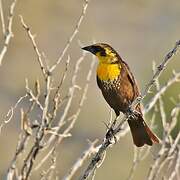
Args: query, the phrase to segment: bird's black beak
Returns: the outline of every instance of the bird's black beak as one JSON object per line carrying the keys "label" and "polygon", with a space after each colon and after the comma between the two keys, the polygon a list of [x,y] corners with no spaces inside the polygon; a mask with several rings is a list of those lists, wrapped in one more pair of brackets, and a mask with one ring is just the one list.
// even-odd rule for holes
{"label": "bird's black beak", "polygon": [[97,54],[95,53],[97,52],[95,47],[93,46],[85,46],[87,47],[83,47],[82,49],[90,52],[93,54]]}

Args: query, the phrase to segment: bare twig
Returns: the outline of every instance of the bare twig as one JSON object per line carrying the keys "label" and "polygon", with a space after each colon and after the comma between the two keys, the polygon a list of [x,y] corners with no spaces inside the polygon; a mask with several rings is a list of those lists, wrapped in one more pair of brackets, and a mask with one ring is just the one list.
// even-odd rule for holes
{"label": "bare twig", "polygon": [[[72,80],[72,85],[69,90],[69,95],[70,93],[69,99],[66,105],[63,115],[62,115],[60,120],[58,124],[58,127],[56,128],[56,132],[58,132],[62,125],[65,120],[66,117],[71,104],[75,89],[74,88],[76,87],[76,82],[77,74],[79,70],[80,65],[82,62],[84,58],[85,54],[83,54],[83,55],[77,62],[75,66],[75,69],[74,74]],[[94,61],[92,61],[89,72],[88,72],[86,80],[86,84],[83,91],[83,94],[82,94],[78,109],[77,109],[76,113],[72,116],[71,121],[67,128],[64,130],[63,134],[68,134],[73,127],[81,111],[81,109],[83,105],[86,98],[87,91],[88,89],[89,83],[92,73],[93,68],[95,63],[95,59]],[[55,150],[59,143],[62,141],[63,137],[59,137],[57,140],[57,136],[52,135],[49,139],[47,143],[45,148],[47,148],[56,137],[57,142],[56,140],[55,147],[54,145],[51,149],[35,168],[35,170],[39,169],[49,157]],[[71,89],[72,87],[73,89]]]}
{"label": "bare twig", "polygon": [[54,70],[57,66],[62,60],[65,54],[70,46],[71,43],[76,35],[79,31],[80,26],[83,20],[86,13],[87,8],[89,3],[89,0],[84,0],[85,4],[83,5],[83,9],[79,19],[77,23],[76,22],[76,26],[72,34],[68,40],[67,45],[66,43],[65,47],[62,52],[60,56],[54,65],[52,65],[51,69],[50,67],[50,72],[54,71]]}
{"label": "bare twig", "polygon": [[25,89],[26,88],[27,95],[30,96],[30,101],[31,101],[35,102],[42,111],[43,111],[43,107],[41,103],[39,102],[38,97],[38,96],[33,93],[33,92],[29,87],[28,79],[25,80],[26,85]]}
{"label": "bare twig", "polygon": [[[38,86],[37,84],[35,88],[36,92],[36,96],[34,95],[32,91],[29,87],[28,85],[28,81],[26,79],[26,86],[27,94],[30,95],[30,101],[32,101],[36,103],[40,108],[42,111],[41,122],[39,126],[38,125],[38,130],[37,130],[35,142],[31,148],[31,149],[26,157],[23,165],[21,169],[21,179],[24,180],[28,179],[32,170],[32,168],[34,164],[35,159],[39,152],[43,147],[43,142],[45,135],[46,130],[48,126],[49,120],[48,113],[49,105],[50,101],[49,100],[51,89],[51,76],[48,74],[44,74],[44,76],[46,75],[45,79],[46,85],[45,92],[46,94],[43,107],[41,104],[38,100],[39,95],[40,91]],[[45,71],[42,72],[45,73]],[[28,32],[30,32],[29,30]],[[36,49],[35,50],[36,52]],[[33,104],[32,105],[33,107]]]}
{"label": "bare twig", "polygon": [[[18,172],[16,165],[17,158],[21,153],[21,150],[18,149],[24,149],[24,147],[27,142],[27,137],[34,133],[32,137],[35,140],[32,146],[25,156],[25,159],[20,169],[20,173],[21,174],[17,175],[19,179],[24,180],[28,179],[32,171],[33,166],[37,156],[41,149],[45,149],[44,147],[48,147],[48,142],[46,146],[45,139],[47,134],[53,137],[52,140],[56,139],[55,144],[53,147],[53,158],[54,160],[52,164],[48,169],[45,176],[50,177],[53,170],[56,166],[56,159],[57,157],[56,152],[56,148],[61,140],[72,135],[68,132],[73,128],[78,117],[80,112],[87,93],[88,85],[93,67],[92,65],[87,76],[87,83],[84,89],[77,111],[74,115],[66,129],[65,129],[63,133],[58,133],[61,127],[66,121],[69,110],[71,106],[74,95],[75,89],[79,88],[76,82],[78,71],[79,73],[79,67],[84,60],[85,54],[77,61],[74,74],[72,78],[72,85],[69,89],[68,100],[63,113],[58,124],[58,126],[53,129],[51,126],[50,121],[55,119],[57,115],[57,111],[59,107],[60,89],[65,79],[70,58],[69,57],[67,61],[65,70],[54,97],[55,107],[51,115],[50,110],[51,110],[50,106],[51,100],[50,98],[52,90],[52,85],[53,79],[52,72],[57,66],[61,61],[69,47],[76,34],[78,33],[80,25],[83,19],[87,9],[89,0],[85,0],[85,4],[81,15],[74,30],[61,55],[54,65],[53,65],[49,71],[48,65],[44,62],[41,54],[35,40],[35,36],[31,33],[30,28],[24,21],[22,16],[20,16],[20,21],[27,34],[28,38],[29,38],[34,50],[44,78],[45,86],[45,97],[42,103],[39,101],[40,91],[39,84],[36,82],[35,93],[30,89],[28,84],[28,80],[26,80],[26,92],[28,97],[31,104],[26,113],[22,112],[24,118],[22,120],[23,127],[22,129],[25,133],[27,135],[20,139],[18,148],[17,148],[17,152],[20,152],[15,155],[8,172],[9,179],[13,179]],[[40,119],[36,125],[29,123],[29,118],[28,120],[27,114],[31,113],[35,105],[37,105],[41,111],[40,112],[41,114]],[[37,128],[32,132],[32,127]],[[55,98],[58,98],[56,103]]]}
{"label": "bare twig", "polygon": [[27,33],[28,36],[32,44],[34,50],[36,54],[37,58],[39,64],[43,74],[46,79],[47,73],[47,69],[44,65],[41,53],[40,53],[39,49],[35,40],[35,36],[31,33],[30,28],[29,26],[25,24],[23,17],[20,15],[19,18],[20,16],[20,20],[23,27]]}
{"label": "bare twig", "polygon": [[136,98],[133,102],[131,106],[131,108],[135,106],[142,101],[142,100],[149,92],[152,86],[153,86],[157,79],[161,74],[165,68],[168,63],[176,53],[178,50],[180,46],[180,40],[178,40],[175,45],[174,48],[167,53],[163,60],[158,67],[157,67],[155,72],[152,78],[147,84],[145,87],[145,88],[141,96]]}
{"label": "bare twig", "polygon": [[[175,140],[171,143],[168,141],[166,141],[166,139],[171,138],[170,135],[170,133],[175,126],[169,126],[168,128],[164,130],[167,133],[164,133],[164,138],[163,136],[164,141],[162,141],[162,145],[156,158],[155,159],[154,163],[151,166],[149,170],[148,177],[147,179],[149,180],[153,180],[158,179],[160,172],[167,162],[169,162],[176,153],[176,151],[178,148],[178,143],[180,139],[180,132],[177,136]],[[172,122],[171,120],[170,124],[176,124],[177,120],[178,119],[176,119],[180,110],[178,106],[177,106],[172,110],[171,114]],[[169,122],[165,122],[165,126],[167,127],[169,123]],[[169,164],[171,164],[170,162]],[[176,122],[173,122],[174,121]]]}
{"label": "bare twig", "polygon": [[68,173],[64,176],[63,180],[68,180],[72,179],[75,174],[78,170],[83,164],[88,157],[92,155],[90,154],[94,154],[97,150],[95,147],[95,145],[97,142],[97,140],[94,141],[89,143],[89,145],[88,149],[83,152],[82,154],[76,161],[70,169]]}
{"label": "bare twig", "polygon": [[60,98],[60,92],[62,85],[65,80],[67,74],[70,61],[70,57],[69,55],[66,61],[66,66],[61,79],[57,88],[54,96],[53,101],[54,105],[53,103],[53,108],[52,112],[51,121],[56,117],[58,109],[59,108],[61,99]]}
{"label": "bare twig", "polygon": [[48,180],[52,179],[53,173],[54,169],[55,170],[57,162],[57,160],[54,156],[53,154],[51,160],[51,165],[49,167],[45,172],[44,170],[42,174],[41,172],[41,176],[42,176],[40,180]]}
{"label": "bare twig", "polygon": [[6,33],[5,25],[4,18],[3,8],[2,1],[2,0],[0,0],[0,13],[2,26],[2,30],[4,37]]}
{"label": "bare twig", "polygon": [[[60,119],[57,127],[55,131],[57,134],[58,132],[63,124],[64,124],[64,122],[70,108],[74,95],[75,90],[77,85],[76,86],[76,81],[77,75],[79,71],[79,67],[83,60],[84,60],[85,54],[82,54],[84,55],[80,57],[77,62],[75,66],[74,74],[72,78],[72,85],[69,89],[68,95],[69,97],[68,101],[64,110],[63,114]],[[38,164],[39,165],[35,167],[35,170],[39,169],[42,165],[49,157],[55,150],[56,148],[56,146],[53,146],[51,149],[46,155]],[[46,147],[44,149],[50,146],[50,144],[58,137],[55,135],[53,133],[46,144]],[[65,132],[62,133],[65,134]],[[62,137],[59,138],[62,139]]]}
{"label": "bare twig", "polygon": [[[32,147],[30,151],[25,159],[24,163],[21,170],[21,176],[22,180],[26,180],[29,177],[32,170],[32,168],[34,164],[34,162],[41,148],[42,150],[43,146],[43,142],[45,135],[46,130],[48,126],[48,116],[49,98],[51,90],[51,78],[48,74],[46,81],[46,96],[44,102],[44,107],[43,105],[42,110],[41,123],[37,131],[35,142]],[[36,100],[36,102],[38,102],[37,98],[35,98]]]}
{"label": "bare twig", "polygon": [[161,95],[163,95],[170,86],[177,82],[180,82],[180,72],[176,73],[173,73],[173,77],[167,81],[167,83],[159,89],[159,90],[152,98],[149,102],[148,105],[147,103],[143,111],[145,113],[151,110],[152,106],[153,108],[154,106],[158,100]]}
{"label": "bare twig", "polygon": [[[166,114],[164,108],[164,104],[162,98],[162,96],[160,96],[159,99],[159,106],[161,118],[163,126],[164,130],[165,129],[166,119]],[[159,80],[157,77],[155,84],[157,91],[160,91],[160,85]],[[153,66],[153,72],[155,75],[155,69],[156,65],[154,61]]]}
{"label": "bare twig", "polygon": [[[137,167],[139,163],[147,157],[150,151],[150,147],[147,147],[145,146],[140,149],[138,149],[135,145],[134,147],[134,157],[131,169],[130,170],[129,174],[127,178],[127,180],[129,180],[133,179],[134,174]],[[155,118],[155,114],[154,112],[152,118],[151,122],[151,126],[152,128]]]}
{"label": "bare twig", "polygon": [[[84,59],[85,55],[84,53],[83,56],[80,57],[75,66],[75,69],[74,74],[72,78],[72,85],[69,89],[68,95],[69,97],[68,101],[64,110],[63,114],[60,119],[58,123],[58,127],[56,131],[58,132],[64,122],[70,108],[74,95],[74,94],[76,87],[78,87],[76,83],[77,73],[78,75],[80,65]],[[48,141],[47,145],[48,143],[50,146],[50,144],[55,138],[56,137],[52,135]]]}
{"label": "bare twig", "polygon": [[[25,149],[27,144],[30,137],[30,133],[29,135],[28,131],[25,131],[21,133],[20,132],[18,144],[16,150],[16,152],[9,168],[7,174],[7,178],[8,180],[12,180],[14,175],[15,175],[16,169],[17,167],[16,166],[17,160],[21,154],[22,154]],[[22,118],[24,118],[23,116]]]}
{"label": "bare twig", "polygon": [[10,108],[5,117],[5,120],[1,123],[0,128],[0,135],[2,130],[2,129],[5,125],[6,124],[10,122],[14,114],[14,111],[17,107],[28,95],[26,93],[25,95],[19,98],[15,104],[15,105]]}
{"label": "bare twig", "polygon": [[180,170],[179,172],[180,166],[180,146],[179,148],[178,154],[176,160],[176,164],[173,171],[172,172],[169,178],[169,180],[173,180],[175,177],[176,175],[177,179],[178,180],[180,179]]}
{"label": "bare twig", "polygon": [[13,37],[12,29],[12,25],[14,17],[14,12],[15,6],[17,2],[17,0],[13,0],[13,1],[10,7],[9,11],[9,15],[8,19],[7,28],[5,34],[5,39],[3,47],[0,53],[0,66],[2,65],[2,61],[5,54],[7,52],[8,46],[12,37]]}

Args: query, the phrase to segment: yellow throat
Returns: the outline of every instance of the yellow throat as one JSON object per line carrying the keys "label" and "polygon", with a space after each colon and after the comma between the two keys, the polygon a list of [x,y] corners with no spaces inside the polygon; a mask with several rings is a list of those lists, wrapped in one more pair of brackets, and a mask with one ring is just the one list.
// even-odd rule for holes
{"label": "yellow throat", "polygon": [[96,54],[97,58],[98,56],[99,62],[97,69],[97,75],[100,80],[104,80],[105,81],[109,80],[113,80],[117,78],[120,74],[121,70],[121,68],[120,64],[116,63],[111,63],[111,58],[115,58],[111,56],[112,57],[106,57],[108,56],[103,57],[98,55],[99,54]]}
{"label": "yellow throat", "polygon": [[99,79],[102,80],[106,81],[109,80],[113,80],[117,78],[119,76],[120,72],[120,68],[118,64],[111,64],[99,63],[99,64],[97,68],[97,74]]}

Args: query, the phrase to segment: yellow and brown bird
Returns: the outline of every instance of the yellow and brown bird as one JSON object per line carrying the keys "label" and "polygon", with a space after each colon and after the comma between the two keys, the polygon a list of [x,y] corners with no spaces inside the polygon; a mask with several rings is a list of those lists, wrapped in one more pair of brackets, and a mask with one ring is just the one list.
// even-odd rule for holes
{"label": "yellow and brown bird", "polygon": [[[115,112],[118,117],[122,111],[124,114],[128,109],[130,104],[134,99],[140,95],[140,93],[136,81],[127,64],[123,61],[119,55],[110,45],[102,43],[99,43],[92,45],[82,48],[82,49],[90,52],[98,58],[99,62],[97,69],[97,83],[99,88],[100,88],[105,99],[110,106]],[[146,144],[151,146],[154,143],[159,143],[158,139],[149,128],[145,122],[142,115],[141,108],[140,104],[136,106],[136,109],[139,113],[138,117],[130,120],[128,120],[134,143],[136,146],[140,147]]]}

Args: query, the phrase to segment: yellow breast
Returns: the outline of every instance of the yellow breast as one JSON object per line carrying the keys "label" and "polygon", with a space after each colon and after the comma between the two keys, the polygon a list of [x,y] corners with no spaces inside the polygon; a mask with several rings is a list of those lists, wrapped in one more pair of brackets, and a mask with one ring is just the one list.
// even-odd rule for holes
{"label": "yellow breast", "polygon": [[113,64],[99,63],[98,67],[97,68],[97,75],[100,80],[104,80],[105,81],[109,80],[113,80],[117,78],[119,76],[120,72],[120,68],[119,64]]}

